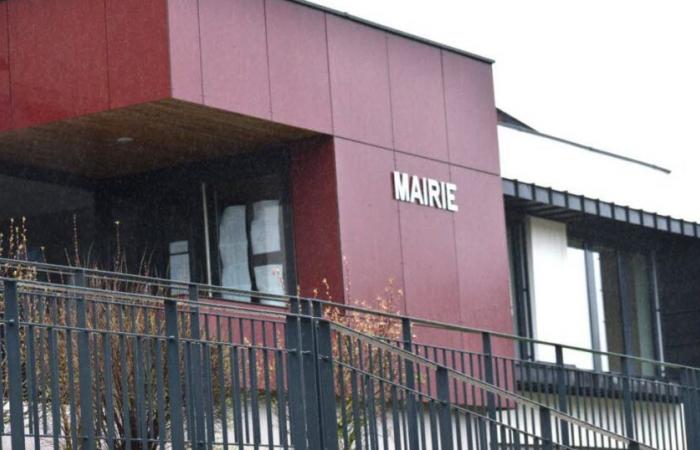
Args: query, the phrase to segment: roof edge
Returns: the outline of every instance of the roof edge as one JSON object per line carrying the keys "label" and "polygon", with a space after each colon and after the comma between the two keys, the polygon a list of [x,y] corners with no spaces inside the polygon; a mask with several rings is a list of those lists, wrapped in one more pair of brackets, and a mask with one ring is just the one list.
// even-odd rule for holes
{"label": "roof edge", "polygon": [[672,234],[700,239],[700,224],[695,222],[685,220],[622,205],[564,191],[542,186],[536,184],[503,177],[502,181],[503,195],[510,197],[563,209],[582,214],[595,216]]}
{"label": "roof edge", "polygon": [[458,54],[488,64],[494,64],[495,60],[473,53],[444,44],[387,26],[341,11],[311,2],[307,0],[286,0],[294,3],[314,9],[370,27],[402,37],[421,43]]}
{"label": "roof edge", "polygon": [[598,148],[579,143],[535,130],[527,125],[524,126],[512,123],[500,122],[497,125],[524,133],[561,143],[591,152],[641,166],[661,172],[667,175],[672,173],[671,169],[638,159],[626,156]]}

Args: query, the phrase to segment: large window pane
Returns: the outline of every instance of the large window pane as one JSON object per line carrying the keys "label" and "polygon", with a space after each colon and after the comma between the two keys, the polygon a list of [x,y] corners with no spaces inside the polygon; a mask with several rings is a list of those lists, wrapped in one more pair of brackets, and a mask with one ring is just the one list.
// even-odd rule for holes
{"label": "large window pane", "polygon": [[286,226],[287,190],[284,177],[273,175],[265,175],[256,177],[246,177],[213,186],[215,210],[220,214],[211,221],[217,224],[215,237],[218,241],[218,263],[219,282],[222,286],[280,295],[287,293],[289,274],[288,251],[291,229]]}
{"label": "large window pane", "polygon": [[[625,255],[625,262],[628,268],[626,272],[630,296],[630,323],[632,339],[631,350],[633,354],[650,359],[655,358],[655,352],[653,318],[653,312],[650,292],[648,258],[644,255],[637,253]],[[654,368],[647,364],[636,364],[636,368],[644,375],[650,376],[654,374]]]}
{"label": "large window pane", "polygon": [[[646,254],[591,244],[567,235],[566,224],[537,218],[529,218],[528,224],[531,307],[533,322],[533,336],[539,339],[580,347],[631,355],[652,359],[656,357],[656,344],[653,303],[649,280],[650,268],[649,258]],[[564,362],[582,368],[618,372],[622,370],[620,358],[595,355],[589,353],[564,350]],[[540,345],[535,348],[535,357],[541,361],[555,362],[554,348]],[[648,376],[654,375],[651,365],[634,363],[631,368],[636,374]]]}
{"label": "large window pane", "polygon": [[[245,205],[231,205],[224,208],[219,221],[218,234],[218,244],[221,273],[221,284],[226,287],[248,291],[252,290],[252,284],[249,269],[248,243]],[[236,297],[248,301],[248,296]]]}
{"label": "large window pane", "polygon": [[[531,287],[533,291],[533,309],[534,335],[537,339],[556,342],[578,347],[591,348],[591,336],[589,302],[587,294],[585,256],[584,249],[569,246],[567,237],[565,224],[532,217],[530,223]],[[593,369],[593,359],[589,353],[566,350],[564,354],[564,362],[582,368]],[[538,345],[535,349],[536,358],[542,361],[555,362],[554,347]]]}

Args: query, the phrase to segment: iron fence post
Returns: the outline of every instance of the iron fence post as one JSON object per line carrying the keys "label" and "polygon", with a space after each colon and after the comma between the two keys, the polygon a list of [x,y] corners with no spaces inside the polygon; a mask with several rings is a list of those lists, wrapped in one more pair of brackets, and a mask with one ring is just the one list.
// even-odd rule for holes
{"label": "iron fence post", "polygon": [[315,322],[312,318],[314,311],[314,306],[310,300],[302,301],[299,322],[300,327],[301,359],[303,374],[305,419],[307,427],[306,431],[309,449],[322,449],[322,440],[320,426],[320,415],[319,382],[317,369],[318,353],[317,355],[316,342],[317,338],[316,333]]}
{"label": "iron fence post", "polygon": [[182,404],[181,380],[179,346],[179,336],[177,302],[174,300],[164,300],[164,308],[167,345],[167,360],[168,382],[170,413],[171,431],[172,449],[184,449],[184,430]]}
{"label": "iron fence post", "polygon": [[[493,360],[493,355],[491,334],[487,332],[482,332],[482,346],[484,361],[484,373],[485,381],[492,385],[495,383],[495,378]],[[488,392],[486,396],[487,398],[487,412],[489,420],[490,449],[496,450],[498,446],[498,432],[496,424],[497,417],[496,410],[496,401],[495,396],[492,392]]]}
{"label": "iron fence post", "polygon": [[290,312],[287,316],[285,330],[285,343],[287,355],[287,388],[289,400],[290,433],[291,443],[295,449],[305,450],[308,448],[306,438],[306,427],[304,401],[305,396],[304,389],[305,391],[302,361],[301,342],[300,305],[298,299],[292,298],[290,301]]}
{"label": "iron fence post", "polygon": [[323,317],[322,307],[320,303],[316,303],[314,309],[314,316],[318,318],[316,321],[316,351],[318,358],[316,359],[318,371],[318,390],[320,418],[319,425],[322,433],[323,447],[326,450],[338,450],[337,413],[335,383],[333,372],[332,343],[330,324]]}
{"label": "iron fence post", "polygon": [[23,385],[22,381],[19,314],[17,291],[17,281],[7,279],[4,283],[4,315],[6,331],[6,343],[8,375],[8,387],[10,408],[11,448],[18,450],[25,450],[23,411]]}
{"label": "iron fence post", "polygon": [[687,448],[697,448],[700,443],[699,434],[700,436],[700,417],[698,408],[700,404],[698,400],[697,381],[694,374],[688,369],[682,369],[680,373],[681,388],[681,399],[683,406],[684,419],[685,421],[686,441]]}
{"label": "iron fence post", "polygon": [[[79,371],[79,381],[80,411],[81,415],[80,422],[83,444],[80,448],[91,449],[95,449],[95,428],[94,413],[92,405],[93,399],[91,357],[91,353],[89,344],[90,334],[88,330],[86,304],[85,298],[83,294],[78,294],[75,299],[76,307],[76,325],[79,329],[77,338]],[[85,271],[79,270],[74,273],[74,285],[78,287],[86,287]]]}
{"label": "iron fence post", "polygon": [[625,424],[626,437],[631,440],[635,440],[635,429],[631,388],[630,382],[631,362],[629,358],[625,357],[621,357],[623,376],[622,383],[623,405],[623,409]]}
{"label": "iron fence post", "polygon": [[450,391],[449,376],[447,368],[443,366],[439,366],[436,371],[436,384],[438,400],[440,401],[439,410],[439,423],[441,450],[453,450],[453,435],[452,430]]}
{"label": "iron fence post", "polygon": [[[564,365],[563,350],[562,345],[556,345],[555,348],[557,372],[557,376],[556,380],[557,386],[558,408],[561,412],[566,413],[568,412],[567,399],[567,392],[566,373]],[[564,421],[560,421],[561,444],[567,446],[569,445],[569,427],[568,423]]]}
{"label": "iron fence post", "polygon": [[539,410],[540,428],[540,433],[542,441],[542,450],[552,450],[554,449],[551,418],[551,413],[550,409],[544,406],[540,406]]}
{"label": "iron fence post", "polygon": [[194,407],[195,432],[192,441],[193,448],[200,450],[205,449],[205,432],[204,413],[203,394],[202,357],[200,335],[200,314],[198,305],[199,299],[199,290],[197,285],[193,284],[189,286],[189,299],[191,312],[190,321],[190,337],[193,343],[191,352],[192,358],[191,371],[193,387],[192,392]]}
{"label": "iron fence post", "polygon": [[[411,450],[418,450],[420,445],[419,441],[418,418],[417,403],[413,393],[416,389],[415,380],[414,366],[412,361],[406,359],[405,364],[405,383],[407,390],[406,394],[406,399],[408,438],[408,448]],[[412,338],[412,324],[409,318],[404,317],[402,320],[402,337],[404,350],[414,353]]]}

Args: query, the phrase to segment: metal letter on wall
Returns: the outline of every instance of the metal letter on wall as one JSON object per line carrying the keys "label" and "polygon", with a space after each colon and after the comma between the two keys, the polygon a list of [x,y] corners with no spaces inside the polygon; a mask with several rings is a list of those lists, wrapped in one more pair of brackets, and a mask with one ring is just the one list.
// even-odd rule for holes
{"label": "metal letter on wall", "polygon": [[392,174],[394,200],[455,212],[459,212],[459,208],[456,202],[456,196],[457,186],[452,183],[441,181],[435,179],[413,175],[402,172],[394,171]]}

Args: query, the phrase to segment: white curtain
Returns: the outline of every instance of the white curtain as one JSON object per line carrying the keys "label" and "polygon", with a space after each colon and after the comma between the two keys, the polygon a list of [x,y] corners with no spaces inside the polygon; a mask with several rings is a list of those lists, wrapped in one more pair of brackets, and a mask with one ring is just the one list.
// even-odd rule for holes
{"label": "white curtain", "polygon": [[[252,286],[249,270],[248,241],[246,230],[246,205],[233,205],[225,208],[222,214],[219,225],[219,252],[222,268],[221,283],[223,287],[245,290],[251,290]],[[247,301],[250,301],[250,296],[244,296],[226,295],[223,297]]]}
{"label": "white curtain", "polygon": [[[568,246],[566,227],[564,223],[529,217],[529,251],[534,335],[537,339],[586,348],[592,347],[589,304],[587,290],[585,258],[584,250]],[[589,353],[566,350],[564,354],[564,362],[585,369],[593,369],[593,359]],[[555,352],[552,346],[536,345],[535,350],[537,359],[541,361],[555,362]]]}
{"label": "white curtain", "polygon": [[[253,203],[253,219],[251,223],[251,232],[252,250],[254,255],[281,252],[281,206],[279,200],[264,200]],[[285,293],[285,280],[284,268],[282,264],[268,264],[255,267],[254,270],[257,288],[261,292],[280,295]]]}

